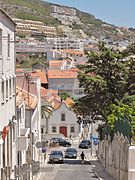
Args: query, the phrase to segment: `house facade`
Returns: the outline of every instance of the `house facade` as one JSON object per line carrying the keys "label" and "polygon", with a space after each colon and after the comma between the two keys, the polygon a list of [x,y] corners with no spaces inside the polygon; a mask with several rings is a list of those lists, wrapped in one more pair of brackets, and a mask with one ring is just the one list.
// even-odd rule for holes
{"label": "house facade", "polygon": [[18,136],[17,141],[17,165],[18,173],[20,177],[20,179],[30,179],[30,172],[28,167],[29,167],[28,163],[27,162],[27,153],[30,139],[29,136],[30,132],[30,128],[26,128],[25,117],[25,109],[26,107],[25,100],[21,93],[20,94],[20,89],[16,87],[16,100],[17,118],[17,123],[18,121],[17,128],[18,126],[17,133]]}
{"label": "house facade", "polygon": [[32,73],[29,72],[28,74],[17,74],[17,79],[16,81],[18,92],[25,100],[26,107],[25,110],[25,129],[30,129],[29,137],[30,137],[27,151],[27,155],[26,160],[27,158],[27,163],[31,163],[33,161],[31,160],[38,161],[39,157],[39,151],[37,147],[36,146],[36,142],[41,141],[41,99],[40,94],[41,82],[39,77],[34,75],[34,77],[33,78]]}
{"label": "house facade", "polygon": [[0,133],[1,131],[0,140],[0,170],[1,168],[0,175],[1,179],[3,179],[6,177],[11,177],[16,165],[17,165],[17,150],[16,121],[15,98],[15,50],[14,48],[15,38],[14,34],[15,30],[15,24],[13,20],[1,9],[0,10]]}
{"label": "house facade", "polygon": [[77,78],[78,72],[77,74],[77,69],[71,69],[69,70],[48,70],[48,85],[49,89],[58,90],[59,93],[65,92],[71,96],[72,97],[79,98],[83,96],[84,96],[84,89],[79,87],[79,83]]}
{"label": "house facade", "polygon": [[77,119],[76,115],[73,111],[73,110],[70,109],[65,102],[61,102],[60,106],[52,112],[52,116],[50,116],[50,119],[48,121],[48,134],[59,134],[59,133],[64,135],[66,137],[77,137],[79,133],[79,124],[77,123]]}

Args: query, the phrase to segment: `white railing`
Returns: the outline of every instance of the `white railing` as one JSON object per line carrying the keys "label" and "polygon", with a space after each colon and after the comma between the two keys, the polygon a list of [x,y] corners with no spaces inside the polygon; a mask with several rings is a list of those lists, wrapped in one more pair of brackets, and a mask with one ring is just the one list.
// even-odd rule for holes
{"label": "white railing", "polygon": [[20,136],[18,138],[18,151],[26,151],[28,148],[28,144],[29,140],[28,137],[30,130],[30,128],[22,128],[24,129],[20,129]]}

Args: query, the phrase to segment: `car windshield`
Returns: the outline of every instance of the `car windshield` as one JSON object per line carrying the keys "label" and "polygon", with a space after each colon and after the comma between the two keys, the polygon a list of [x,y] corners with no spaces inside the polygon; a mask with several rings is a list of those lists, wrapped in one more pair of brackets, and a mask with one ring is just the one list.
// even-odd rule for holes
{"label": "car windshield", "polygon": [[68,149],[65,151],[70,152],[68,151],[72,152],[75,152],[77,150],[75,149]]}
{"label": "car windshield", "polygon": [[89,143],[89,141],[87,140],[83,140],[82,143]]}
{"label": "car windshield", "polygon": [[62,152],[58,151],[53,151],[52,150],[51,155],[62,155]]}

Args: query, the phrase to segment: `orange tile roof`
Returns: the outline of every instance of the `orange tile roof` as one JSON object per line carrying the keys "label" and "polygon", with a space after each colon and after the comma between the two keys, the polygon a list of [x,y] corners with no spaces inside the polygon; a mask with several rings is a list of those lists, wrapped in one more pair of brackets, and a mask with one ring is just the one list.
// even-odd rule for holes
{"label": "orange tile roof", "polygon": [[72,106],[75,102],[70,98],[69,97],[65,99],[64,102],[65,102],[67,107],[72,107]]}
{"label": "orange tile roof", "polygon": [[65,49],[63,50],[60,51],[63,52],[70,54],[77,55],[84,55],[84,51],[75,50],[71,49]]}
{"label": "orange tile roof", "polygon": [[37,69],[31,72],[31,76],[36,77],[37,75],[40,79],[42,84],[43,83],[48,83],[47,77],[46,76],[46,72],[43,70],[39,69],[37,70]]}
{"label": "orange tile roof", "polygon": [[58,95],[58,90],[54,90],[50,89],[41,88],[41,97],[51,105],[53,106],[54,102],[56,101],[60,101],[61,100],[59,96]]}
{"label": "orange tile roof", "polygon": [[26,108],[35,109],[35,108],[37,105],[38,101],[37,97],[29,93],[29,95],[28,97],[28,92],[27,92],[23,90],[18,87],[16,87],[16,93],[18,97],[22,97],[25,101],[26,105]]}
{"label": "orange tile roof", "polygon": [[78,73],[76,72],[78,71],[66,70],[48,70],[48,78],[52,79],[53,78],[77,78]]}
{"label": "orange tile roof", "polygon": [[49,63],[49,67],[52,68],[58,68],[62,65],[64,64],[64,60],[50,60]]}
{"label": "orange tile roof", "polygon": [[[35,70],[28,71],[31,76],[34,77],[39,77],[41,81],[41,83],[48,83],[47,76],[46,77],[46,72],[44,70],[38,69],[33,69]],[[16,69],[16,74],[17,76],[21,74],[24,75],[25,71],[25,69],[17,68]],[[27,70],[26,71],[27,73]]]}

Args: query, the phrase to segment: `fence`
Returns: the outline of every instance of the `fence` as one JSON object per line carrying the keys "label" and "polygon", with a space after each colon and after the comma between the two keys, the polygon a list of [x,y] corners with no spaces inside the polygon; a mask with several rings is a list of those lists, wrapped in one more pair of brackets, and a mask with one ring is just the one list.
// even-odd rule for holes
{"label": "fence", "polygon": [[[118,133],[116,134],[115,134],[113,139],[111,142],[111,138],[109,136],[105,138],[105,140],[100,142],[99,145],[98,155],[99,159],[105,168],[109,175],[110,174],[114,179],[119,180],[128,180],[128,175],[129,157],[128,159],[129,152],[129,148],[130,144],[129,140],[122,135],[123,134]],[[129,180],[131,180],[130,178]]]}

